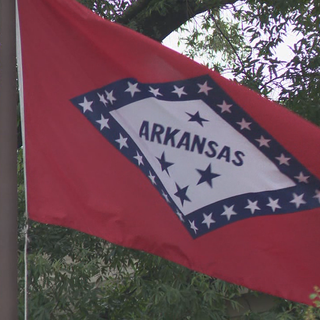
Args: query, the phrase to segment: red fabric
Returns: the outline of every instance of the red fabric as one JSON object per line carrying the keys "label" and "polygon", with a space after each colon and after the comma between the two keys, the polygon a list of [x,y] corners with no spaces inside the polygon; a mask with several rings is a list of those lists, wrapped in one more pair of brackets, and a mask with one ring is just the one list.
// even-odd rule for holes
{"label": "red fabric", "polygon": [[164,200],[147,178],[97,131],[70,102],[71,98],[103,86],[120,79],[133,77],[142,82],[155,83],[180,80],[208,74],[249,114],[313,174],[319,178],[320,130],[296,115],[247,89],[135,32],[100,18],[73,0],[18,0],[21,30],[25,119],[27,190],[28,212],[31,220],[73,228],[105,239],[111,242],[155,254],[200,272],[253,289],[292,300],[310,304],[309,296],[315,285],[320,285],[319,227],[320,223],[320,210],[316,209],[277,216],[266,216],[243,220],[211,232],[196,239],[192,238]]}

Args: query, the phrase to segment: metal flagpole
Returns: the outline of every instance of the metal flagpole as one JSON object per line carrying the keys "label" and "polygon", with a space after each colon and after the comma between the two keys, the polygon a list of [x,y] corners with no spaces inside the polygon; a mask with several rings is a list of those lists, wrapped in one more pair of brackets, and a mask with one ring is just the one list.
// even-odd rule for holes
{"label": "metal flagpole", "polygon": [[0,319],[13,320],[18,320],[18,309],[17,260],[17,157],[17,136],[16,111],[17,107],[16,76],[15,26],[15,0],[0,0]]}

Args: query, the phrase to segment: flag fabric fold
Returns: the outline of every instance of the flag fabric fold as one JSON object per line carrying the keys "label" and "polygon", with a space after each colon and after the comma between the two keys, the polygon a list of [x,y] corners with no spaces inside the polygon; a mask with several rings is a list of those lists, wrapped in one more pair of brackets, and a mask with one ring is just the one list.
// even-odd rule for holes
{"label": "flag fabric fold", "polygon": [[140,34],[99,17],[74,0],[18,0],[20,26],[24,101],[26,171],[28,213],[31,220],[73,228],[118,244],[152,253],[208,275],[287,299],[310,304],[309,295],[320,282],[318,249],[319,245],[318,227],[320,223],[320,129],[279,105],[278,105]]}

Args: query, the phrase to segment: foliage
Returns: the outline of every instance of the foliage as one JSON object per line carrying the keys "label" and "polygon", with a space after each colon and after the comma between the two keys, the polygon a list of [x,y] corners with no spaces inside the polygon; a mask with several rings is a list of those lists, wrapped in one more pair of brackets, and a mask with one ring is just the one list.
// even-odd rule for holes
{"label": "foliage", "polygon": [[[28,264],[28,311],[30,319],[48,320],[59,319],[83,320],[108,319],[120,320],[133,319],[169,319],[186,320],[227,319],[226,302],[238,308],[237,299],[243,292],[243,288],[195,272],[160,258],[141,252],[116,246],[94,237],[72,230],[29,221]],[[272,96],[272,91],[277,90],[277,96],[280,102],[316,123],[320,124],[319,81],[319,5],[316,0],[310,1],[300,1],[288,0],[284,2],[269,0],[261,1],[250,0],[226,7],[230,14],[228,19],[220,12],[220,0],[215,10],[213,5],[214,1],[210,1],[210,10],[186,39],[188,44],[187,54],[191,56],[205,55],[209,65],[220,71],[228,69],[238,81],[266,95]],[[164,1],[126,0],[110,1],[80,0],[92,10],[103,16],[115,21],[119,19],[133,6],[140,2],[158,4],[141,12],[139,17],[151,15],[153,9],[164,15],[168,14]],[[320,316],[320,310],[278,298],[274,310],[258,315],[249,310],[242,319],[306,319],[310,320]],[[22,150],[19,150],[19,289],[19,318],[23,319],[24,299],[24,234],[25,228]],[[289,62],[280,61],[274,54],[289,28],[300,35],[292,49],[293,57]],[[311,296],[315,303],[319,303],[319,292],[317,288],[315,293]],[[135,27],[139,23],[139,19],[135,19],[131,26]],[[189,0],[185,3],[197,2]],[[218,63],[215,56],[219,56]]]}
{"label": "foliage", "polygon": [[[231,72],[236,80],[258,92],[276,100],[316,124],[320,125],[320,40],[320,6],[318,0],[306,1],[275,1],[271,0],[259,1],[252,0],[239,2],[235,5],[225,7],[225,11],[230,15],[222,15],[219,10],[205,15],[201,23],[201,28],[196,28],[185,40],[188,46],[187,54],[193,57],[205,55],[209,58],[209,66],[221,72]],[[287,61],[280,60],[277,55],[277,49],[284,41],[289,32],[296,37],[294,45],[291,47],[292,57]],[[216,59],[217,53],[221,53],[219,60]]]}
{"label": "foliage", "polygon": [[316,286],[314,288],[315,292],[314,293],[310,295],[310,299],[313,300],[314,305],[318,308],[320,308],[320,288]]}
{"label": "foliage", "polygon": [[136,0],[123,0],[107,1],[99,0],[101,1],[89,0],[79,0],[77,1],[81,3],[99,15],[103,17],[112,21],[116,21],[118,17],[122,15],[125,10],[129,8],[132,4],[136,2]]}

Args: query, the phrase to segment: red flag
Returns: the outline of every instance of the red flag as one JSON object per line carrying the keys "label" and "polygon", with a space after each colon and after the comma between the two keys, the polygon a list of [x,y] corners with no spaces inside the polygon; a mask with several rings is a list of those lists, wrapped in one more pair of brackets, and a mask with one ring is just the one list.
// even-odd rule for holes
{"label": "red flag", "polygon": [[320,132],[318,128],[282,107],[139,34],[97,16],[73,0],[19,0],[25,113],[25,139],[28,211],[30,218],[42,222],[69,227],[100,237],[117,244],[150,252],[208,275],[284,298],[310,304],[309,296],[315,285],[320,285],[319,259],[320,191]]}

